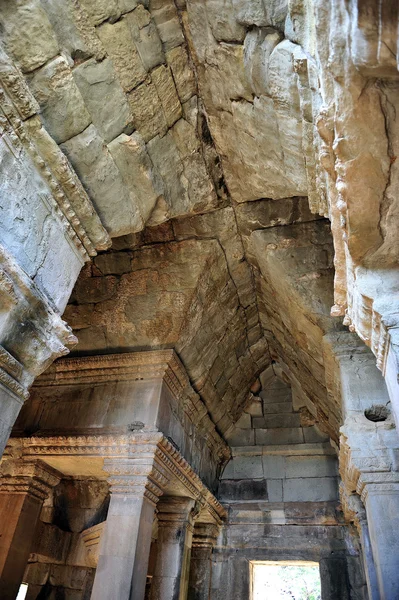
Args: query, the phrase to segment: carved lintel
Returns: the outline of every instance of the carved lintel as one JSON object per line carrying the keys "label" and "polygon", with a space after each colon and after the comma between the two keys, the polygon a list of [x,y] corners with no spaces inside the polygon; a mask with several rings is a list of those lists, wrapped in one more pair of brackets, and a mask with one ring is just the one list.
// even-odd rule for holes
{"label": "carved lintel", "polygon": [[[186,489],[186,495],[203,503],[203,512],[207,513],[214,522],[219,523],[226,515],[226,511],[220,503],[208,489],[175,447],[158,431],[147,431],[121,435],[58,436],[44,438],[40,437],[20,438],[16,440],[11,440],[5,451],[5,457],[19,455],[22,460],[30,461],[35,458],[45,460],[46,457],[62,456],[89,457],[100,456],[108,460],[106,469],[111,475],[116,477],[121,474],[113,471],[108,471],[108,466],[111,470],[113,461],[132,459],[131,466],[136,459],[136,464],[152,465],[164,476],[171,480],[176,480]],[[162,479],[155,479],[154,484],[162,488]],[[122,490],[124,485],[121,478],[120,485]],[[133,477],[135,472],[130,472]],[[115,479],[115,486],[118,485]],[[133,483],[130,489],[134,487]]]}
{"label": "carved lintel", "polygon": [[42,501],[46,499],[53,487],[60,482],[62,475],[50,466],[39,460],[27,462],[18,460],[6,460],[2,462],[0,469],[0,494],[20,494],[29,495]]}
{"label": "carved lintel", "polygon": [[67,358],[56,361],[53,365],[35,381],[34,387],[69,386],[74,385],[79,386],[89,384],[97,385],[106,382],[110,382],[158,380],[164,383],[182,407],[192,423],[201,429],[213,454],[218,456],[221,461],[227,460],[230,455],[229,449],[224,441],[216,431],[215,426],[209,417],[205,406],[199,396],[191,387],[189,378],[181,361],[173,350],[156,350],[149,351]]}

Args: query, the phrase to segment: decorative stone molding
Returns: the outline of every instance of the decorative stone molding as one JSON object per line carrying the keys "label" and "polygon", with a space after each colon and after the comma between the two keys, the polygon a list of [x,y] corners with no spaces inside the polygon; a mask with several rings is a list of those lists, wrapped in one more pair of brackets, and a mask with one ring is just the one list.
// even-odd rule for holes
{"label": "decorative stone molding", "polygon": [[195,524],[192,543],[192,548],[202,548],[213,549],[216,543],[220,530],[220,525],[213,523],[204,523],[200,522]]}
{"label": "decorative stone molding", "polygon": [[[32,280],[16,263],[6,250],[0,244],[0,292],[5,306],[8,319],[16,322],[15,327],[20,328],[15,332],[12,340],[13,348],[0,348],[0,381],[13,392],[23,400],[27,397],[27,389],[31,384],[35,376],[44,370],[55,358],[69,352],[68,346],[75,344],[77,340],[72,331],[51,306]],[[2,331],[0,322],[0,336],[9,338],[10,334]],[[19,362],[12,356],[11,351],[20,357]],[[26,326],[26,330],[19,331]]]}
{"label": "decorative stone molding", "polygon": [[132,496],[145,497],[155,506],[169,480],[161,463],[160,466],[154,458],[136,460],[131,458],[123,459],[113,459],[104,459],[104,470],[109,473],[108,481],[110,484],[110,490],[112,494],[118,494]]}
{"label": "decorative stone molding", "polygon": [[[4,454],[4,461],[19,456],[21,461],[39,459],[45,461],[47,457],[101,457],[105,459],[104,470],[110,468],[111,484],[124,493],[123,488],[133,490],[135,485],[146,485],[146,481],[140,482],[140,470],[143,466],[148,469],[150,474],[154,472],[154,488],[149,490],[156,495],[161,488],[166,485],[165,478],[179,485],[186,495],[199,502],[202,507],[200,519],[206,514],[206,519],[220,524],[226,515],[225,509],[208,489],[175,447],[159,432],[146,431],[123,435],[107,435],[71,436],[16,438],[10,439]],[[132,481],[130,485],[125,477],[131,477]]]}
{"label": "decorative stone molding", "polygon": [[50,189],[54,212],[63,224],[68,235],[85,261],[96,254],[96,249],[104,250],[110,246],[110,239],[82,185],[66,158],[53,140],[42,127],[39,117],[36,116],[40,108],[28,88],[23,75],[0,47],[0,106],[7,119],[0,119],[0,128],[3,134],[8,135],[16,147],[23,149],[29,154],[38,171]]}
{"label": "decorative stone molding", "polygon": [[48,465],[39,460],[26,462],[25,461],[7,460],[2,463],[0,469],[0,494],[24,494],[29,495],[42,501],[46,499],[53,487],[60,482],[62,475],[57,471]]}
{"label": "decorative stone molding", "polygon": [[180,528],[184,526],[188,527],[191,531],[193,528],[193,523],[195,508],[195,502],[192,498],[171,496],[173,497],[164,497],[159,503],[157,507],[157,511],[158,527],[165,527]]}
{"label": "decorative stone molding", "polygon": [[97,568],[99,546],[100,540],[104,529],[105,521],[87,529],[82,532],[81,535],[86,551],[86,559],[87,565],[93,568]]}
{"label": "decorative stone molding", "polygon": [[230,455],[228,447],[216,431],[214,426],[200,397],[192,388],[187,374],[182,364],[174,350],[155,350],[149,351],[71,358],[62,359],[52,364],[50,368],[35,381],[34,387],[48,387],[53,386],[95,384],[116,381],[136,381],[157,379],[163,381],[167,386],[172,394],[183,407],[185,412],[193,424],[202,430],[211,449],[213,454],[223,461],[227,460]]}

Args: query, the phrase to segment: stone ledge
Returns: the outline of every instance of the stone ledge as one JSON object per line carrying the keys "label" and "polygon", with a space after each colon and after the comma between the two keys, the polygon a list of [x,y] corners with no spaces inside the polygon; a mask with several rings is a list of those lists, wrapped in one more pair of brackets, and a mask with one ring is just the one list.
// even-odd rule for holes
{"label": "stone ledge", "polygon": [[232,457],[239,456],[275,455],[295,455],[299,456],[316,455],[336,455],[334,448],[328,443],[305,443],[303,444],[282,445],[260,446],[253,446],[231,447]]}

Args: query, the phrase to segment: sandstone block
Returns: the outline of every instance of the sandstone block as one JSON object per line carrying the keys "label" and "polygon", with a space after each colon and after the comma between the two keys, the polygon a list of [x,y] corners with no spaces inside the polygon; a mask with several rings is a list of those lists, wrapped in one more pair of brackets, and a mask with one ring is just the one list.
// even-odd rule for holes
{"label": "sandstone block", "polygon": [[283,502],[283,479],[273,479],[267,481],[267,486],[268,502]]}
{"label": "sandstone block", "polygon": [[134,44],[127,18],[124,18],[116,23],[105,23],[97,29],[97,33],[113,63],[122,86],[125,91],[130,91],[146,79],[146,71],[141,60],[138,52]]}
{"label": "sandstone block", "polygon": [[129,191],[136,202],[139,211],[144,223],[148,220],[158,200],[163,192],[163,184],[153,167],[151,160],[148,154],[143,140],[137,132],[130,136],[122,135],[115,139],[108,147],[111,154],[121,174],[123,180]]}
{"label": "sandstone block", "polygon": [[283,498],[284,502],[308,502],[333,501],[338,498],[338,493],[337,478],[296,478],[294,479],[287,479],[283,481]]}
{"label": "sandstone block", "polygon": [[266,414],[265,416],[266,428],[300,428],[300,414],[292,414],[272,415]]}
{"label": "sandstone block", "polygon": [[267,501],[268,498],[267,493],[267,485],[265,480],[226,480],[228,479],[220,481],[219,496],[222,501],[252,500],[257,499]]}
{"label": "sandstone block", "polygon": [[61,3],[56,0],[41,0],[41,4],[45,9],[48,17],[55,33],[62,52],[70,56],[73,60],[78,59],[82,60],[94,56],[99,60],[103,59],[105,55],[105,51],[101,43],[96,34],[95,28],[91,24],[88,17],[87,12],[81,9],[74,0],[66,0]]}
{"label": "sandstone block", "polygon": [[18,63],[23,72],[28,72],[38,68],[58,53],[58,43],[53,30],[46,14],[41,5],[39,0],[22,0],[18,2],[2,2],[0,8],[0,18],[2,29],[2,40],[6,50]]}
{"label": "sandstone block", "polygon": [[94,263],[96,267],[100,270],[103,275],[120,275],[124,273],[128,273],[131,268],[131,254],[127,252],[114,252],[112,253],[101,254],[94,258]]}
{"label": "sandstone block", "polygon": [[285,457],[277,455],[262,455],[263,470],[263,474],[265,479],[283,479],[285,476]]}
{"label": "sandstone block", "polygon": [[67,156],[75,169],[94,204],[106,229],[114,237],[137,231],[142,228],[142,221],[137,208],[130,197],[125,187],[120,173],[113,159],[93,125],[90,125],[85,131],[61,145],[61,148]]}
{"label": "sandstone block", "polygon": [[91,117],[92,121],[100,135],[108,142],[115,138],[127,128],[131,121],[131,117],[129,108],[126,97],[115,74],[112,63],[109,59],[98,62],[93,59],[83,63],[73,70],[73,75],[81,93]]}
{"label": "sandstone block", "polygon": [[324,442],[329,440],[329,436],[323,432],[320,431],[317,427],[313,426],[313,427],[304,428],[304,432],[305,440],[306,443],[315,443]]}
{"label": "sandstone block", "polygon": [[237,21],[237,13],[234,0],[206,0],[206,8],[208,19],[213,35],[217,41],[232,42],[242,41],[245,35],[245,28]]}
{"label": "sandstone block", "polygon": [[131,111],[133,115],[133,124],[146,142],[151,140],[158,135],[164,136],[167,130],[167,125],[161,102],[158,96],[155,86],[152,82],[146,82],[141,85],[129,93],[128,98]]}
{"label": "sandstone block", "polygon": [[118,5],[117,0],[81,0],[83,5],[87,12],[89,16],[92,25],[95,26],[101,24],[103,21],[108,20],[113,21],[118,19],[120,15],[120,11]]}
{"label": "sandstone block", "polygon": [[250,429],[252,425],[251,422],[251,415],[246,413],[244,413],[238,420],[236,423],[236,427],[243,429]]}
{"label": "sandstone block", "polygon": [[269,414],[273,414],[290,413],[293,411],[292,402],[276,402],[266,403],[265,401],[264,406],[264,411],[265,415]]}
{"label": "sandstone block", "polygon": [[32,91],[41,108],[41,115],[47,129],[57,143],[61,143],[78,134],[90,124],[91,119],[67,62],[63,57],[57,57],[29,77],[29,84]]}
{"label": "sandstone block", "polygon": [[188,101],[196,92],[196,84],[194,72],[189,63],[187,52],[183,46],[178,46],[178,47],[171,49],[166,55],[167,62],[171,69],[173,77],[181,103]]}
{"label": "sandstone block", "polygon": [[303,443],[303,430],[300,428],[283,428],[279,429],[259,429],[255,430],[256,445],[270,445],[293,444],[298,444]]}
{"label": "sandstone block", "polygon": [[338,475],[337,466],[337,459],[332,456],[308,456],[304,457],[300,456],[286,456],[285,465],[286,478],[307,477],[335,477]]}
{"label": "sandstone block", "polygon": [[163,46],[165,52],[167,52],[171,49],[184,43],[184,37],[181,28],[175,5],[173,0],[166,0],[161,3],[152,1],[150,6],[152,15],[157,27]]}
{"label": "sandstone block", "polygon": [[179,99],[169,67],[161,65],[151,73],[151,77],[155,85],[156,91],[161,102],[167,125],[170,127],[181,117],[182,113],[181,105]]}
{"label": "sandstone block", "polygon": [[155,67],[163,63],[165,59],[161,41],[156,26],[151,20],[151,16],[149,12],[145,10],[145,14],[149,17],[144,19],[144,16],[138,7],[135,11],[130,13],[125,17],[129,25],[132,37],[143,65],[145,69],[149,72]]}
{"label": "sandstone block", "polygon": [[242,456],[240,457],[235,457],[233,463],[234,461],[234,479],[262,479],[263,475],[262,460],[262,456]]}

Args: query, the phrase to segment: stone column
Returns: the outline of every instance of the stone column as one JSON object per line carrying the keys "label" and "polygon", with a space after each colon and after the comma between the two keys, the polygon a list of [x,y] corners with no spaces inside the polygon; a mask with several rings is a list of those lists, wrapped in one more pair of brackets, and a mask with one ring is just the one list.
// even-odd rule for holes
{"label": "stone column", "polygon": [[197,523],[194,528],[191,557],[188,592],[188,600],[209,600],[211,586],[212,568],[211,555],[219,533],[219,526],[212,523]]}
{"label": "stone column", "polygon": [[100,543],[99,558],[92,593],[92,600],[109,600],[113,598],[120,600],[140,600],[144,598],[155,508],[167,480],[162,468],[155,462],[155,451],[149,450],[146,457],[144,452],[140,458],[108,459],[104,460],[104,469],[110,474],[111,498],[103,535]]}
{"label": "stone column", "polygon": [[43,502],[53,487],[59,483],[62,475],[41,461],[27,462],[8,460],[1,465],[0,493],[0,596],[2,600],[15,600],[21,584],[31,549],[35,531],[42,507]]}
{"label": "stone column", "polygon": [[390,600],[394,598],[399,598],[399,544],[398,540],[399,522],[399,482],[374,483],[365,483],[361,496],[366,508],[368,526],[377,579],[380,600]]}
{"label": "stone column", "polygon": [[162,499],[158,507],[158,548],[157,557],[151,589],[151,600],[185,600],[187,596],[190,561],[192,537],[193,532],[192,513],[195,503],[191,498],[175,497]]}

